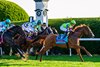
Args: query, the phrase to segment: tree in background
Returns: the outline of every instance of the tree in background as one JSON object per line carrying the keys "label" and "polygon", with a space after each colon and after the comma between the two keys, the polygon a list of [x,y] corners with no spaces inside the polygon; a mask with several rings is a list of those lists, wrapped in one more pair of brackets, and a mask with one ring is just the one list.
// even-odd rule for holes
{"label": "tree in background", "polygon": [[12,2],[5,0],[0,0],[0,21],[2,21],[6,19],[7,18],[11,19],[11,21],[28,21],[29,16],[28,15],[23,8],[22,8],[16,4]]}

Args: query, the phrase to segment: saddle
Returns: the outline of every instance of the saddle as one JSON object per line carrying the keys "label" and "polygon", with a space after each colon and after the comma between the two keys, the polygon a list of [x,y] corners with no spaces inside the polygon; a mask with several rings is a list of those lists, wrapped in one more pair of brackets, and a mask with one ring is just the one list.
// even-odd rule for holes
{"label": "saddle", "polygon": [[65,36],[65,34],[58,34],[60,35],[56,36],[56,44],[66,44],[68,41],[68,36]]}

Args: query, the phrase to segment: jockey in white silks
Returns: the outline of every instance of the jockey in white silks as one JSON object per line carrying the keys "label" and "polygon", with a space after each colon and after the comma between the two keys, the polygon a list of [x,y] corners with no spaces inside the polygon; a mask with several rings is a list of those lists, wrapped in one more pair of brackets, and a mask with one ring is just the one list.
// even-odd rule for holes
{"label": "jockey in white silks", "polygon": [[35,28],[33,28],[37,25],[36,24],[35,22],[27,22],[23,24],[22,25],[22,29],[29,34],[26,36],[30,37],[34,32],[36,35],[37,32]]}

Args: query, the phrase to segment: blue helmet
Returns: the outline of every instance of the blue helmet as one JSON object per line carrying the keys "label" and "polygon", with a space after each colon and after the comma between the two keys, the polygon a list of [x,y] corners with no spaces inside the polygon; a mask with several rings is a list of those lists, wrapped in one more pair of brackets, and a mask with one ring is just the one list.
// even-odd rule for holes
{"label": "blue helmet", "polygon": [[10,19],[6,19],[5,21],[7,24],[11,23],[11,20]]}

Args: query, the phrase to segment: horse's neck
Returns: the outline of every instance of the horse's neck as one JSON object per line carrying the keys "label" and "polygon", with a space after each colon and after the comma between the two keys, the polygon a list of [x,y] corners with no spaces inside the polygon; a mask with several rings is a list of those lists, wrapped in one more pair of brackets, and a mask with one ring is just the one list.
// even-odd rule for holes
{"label": "horse's neck", "polygon": [[78,37],[76,38],[81,38],[83,35],[83,33],[81,29],[78,29],[73,32],[70,32],[69,36]]}
{"label": "horse's neck", "polygon": [[46,30],[47,34],[53,33],[52,29],[49,27],[47,27]]}
{"label": "horse's neck", "polygon": [[25,34],[21,27],[19,26],[14,26],[12,30],[16,33],[14,34],[19,34],[23,36],[25,36]]}
{"label": "horse's neck", "polygon": [[56,34],[58,34],[58,31],[55,29],[53,29],[53,33]]}

